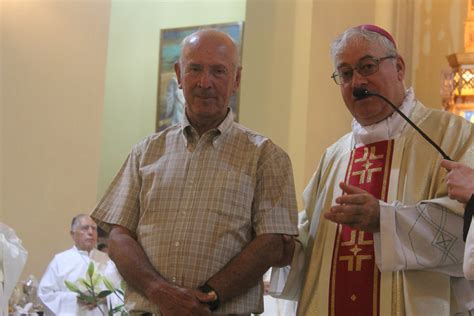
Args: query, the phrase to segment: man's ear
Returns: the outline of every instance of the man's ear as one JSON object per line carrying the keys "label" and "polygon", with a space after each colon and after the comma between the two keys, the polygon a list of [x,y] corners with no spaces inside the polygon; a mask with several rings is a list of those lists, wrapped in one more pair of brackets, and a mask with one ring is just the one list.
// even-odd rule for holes
{"label": "man's ear", "polygon": [[400,81],[403,81],[405,76],[405,69],[406,71],[405,63],[402,57],[398,55],[396,61],[397,76]]}
{"label": "man's ear", "polygon": [[174,68],[178,83],[178,87],[181,89],[182,89],[181,78],[181,72],[180,65],[179,61],[174,63]]}
{"label": "man's ear", "polygon": [[235,77],[234,87],[233,92],[235,93],[238,89],[240,86],[241,78],[241,74],[242,68],[243,67],[239,66],[236,72]]}

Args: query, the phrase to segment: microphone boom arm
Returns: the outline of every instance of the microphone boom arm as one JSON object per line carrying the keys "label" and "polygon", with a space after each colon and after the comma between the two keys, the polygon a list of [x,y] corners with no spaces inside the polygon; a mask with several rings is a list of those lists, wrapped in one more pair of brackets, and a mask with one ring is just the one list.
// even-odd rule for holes
{"label": "microphone boom arm", "polygon": [[452,161],[452,159],[434,142],[417,126],[402,112],[391,102],[388,99],[381,95],[365,90],[365,96],[374,96],[378,97],[382,99],[386,102],[400,115],[422,136],[427,141],[442,155],[444,159]]}

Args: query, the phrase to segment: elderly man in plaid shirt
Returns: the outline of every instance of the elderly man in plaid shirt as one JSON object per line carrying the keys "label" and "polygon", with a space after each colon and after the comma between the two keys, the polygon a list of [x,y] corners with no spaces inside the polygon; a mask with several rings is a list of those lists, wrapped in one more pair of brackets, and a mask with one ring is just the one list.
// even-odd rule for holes
{"label": "elderly man in plaid shirt", "polygon": [[179,85],[186,99],[185,114],[183,121],[145,139],[134,147],[109,189],[92,214],[101,227],[110,232],[109,252],[127,283],[126,303],[133,315],[245,315],[263,312],[262,276],[269,267],[285,265],[284,249],[291,246],[291,242],[284,242],[284,235],[297,235],[297,212],[291,163],[287,154],[270,140],[234,122],[234,116],[228,105],[230,97],[239,88],[241,72],[237,47],[229,35],[209,28],[192,34],[183,41],[181,57],[175,68]]}

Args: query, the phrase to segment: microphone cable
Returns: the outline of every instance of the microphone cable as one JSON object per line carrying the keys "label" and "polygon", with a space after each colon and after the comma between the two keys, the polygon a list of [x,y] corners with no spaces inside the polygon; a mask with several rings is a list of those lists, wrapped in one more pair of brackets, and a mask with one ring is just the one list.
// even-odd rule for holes
{"label": "microphone cable", "polygon": [[370,91],[364,88],[354,88],[352,93],[358,100],[366,98],[370,96],[374,96],[378,97],[382,99],[386,102],[400,115],[427,141],[442,155],[444,159],[452,161],[452,159],[430,138],[417,126],[389,100],[383,96],[379,94]]}

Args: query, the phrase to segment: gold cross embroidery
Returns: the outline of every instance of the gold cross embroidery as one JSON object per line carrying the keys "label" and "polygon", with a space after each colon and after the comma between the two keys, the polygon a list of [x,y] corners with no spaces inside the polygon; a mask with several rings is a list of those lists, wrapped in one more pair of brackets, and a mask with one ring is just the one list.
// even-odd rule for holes
{"label": "gold cross embroidery", "polygon": [[[357,255],[359,256],[355,256],[356,260],[356,264],[355,271],[361,271],[362,267],[362,261],[364,260],[368,260],[372,259],[372,255]],[[348,261],[348,271],[354,271],[354,256],[341,256],[339,260],[342,261]]]}
{"label": "gold cross embroidery", "polygon": [[357,244],[356,241],[356,230],[351,230],[351,237],[349,241],[342,242],[340,246],[353,246],[349,251],[353,253],[353,255],[341,256],[339,258],[340,261],[348,261],[348,271],[354,271],[354,257],[355,259],[355,271],[361,271],[362,265],[362,260],[368,260],[372,259],[372,255],[359,255],[359,252],[363,251],[363,249],[358,247],[358,245],[369,245],[373,244],[373,240],[364,240],[365,231],[359,231],[359,235],[357,239]]}
{"label": "gold cross embroidery", "polygon": [[[376,149],[375,146],[370,146],[370,155],[369,152],[369,148],[365,146],[363,155],[361,158],[355,159],[354,163],[366,162],[361,165],[365,168],[362,170],[356,171],[352,173],[352,176],[360,176],[359,180],[359,184],[370,183],[372,180],[372,174],[376,172],[382,172],[382,167],[370,168],[374,164],[369,161],[372,160],[377,160],[385,158],[383,154],[379,155],[374,154]],[[367,176],[367,182],[366,179],[366,174]]]}
{"label": "gold cross embroidery", "polygon": [[[359,231],[359,234],[357,244],[362,245],[369,245],[373,244],[373,240],[366,240],[364,239],[365,235],[365,232],[363,231]],[[356,244],[355,239],[356,241],[356,230],[352,230],[351,232],[350,239],[351,240],[347,241],[341,243],[341,246],[352,246]]]}

